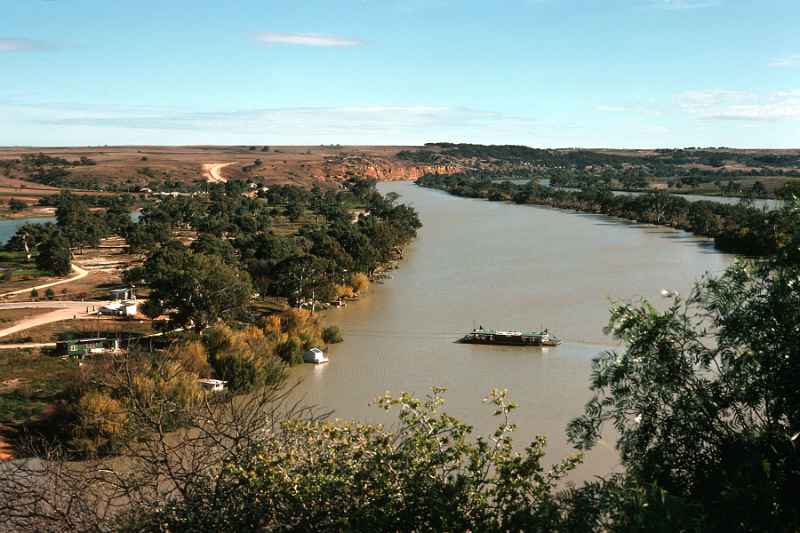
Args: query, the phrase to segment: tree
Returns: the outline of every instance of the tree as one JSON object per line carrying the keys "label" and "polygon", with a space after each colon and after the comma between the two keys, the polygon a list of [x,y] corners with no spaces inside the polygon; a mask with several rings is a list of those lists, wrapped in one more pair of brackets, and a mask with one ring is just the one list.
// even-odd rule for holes
{"label": "tree", "polygon": [[583,415],[569,424],[569,437],[582,448],[590,448],[598,441],[603,424],[612,423],[619,435],[618,446],[628,476],[641,486],[652,486],[686,503],[697,504],[705,531],[796,531],[800,526],[800,510],[795,499],[800,487],[800,446],[797,435],[800,425],[800,336],[796,327],[800,322],[800,222],[795,211],[795,233],[781,250],[767,261],[739,260],[720,277],[703,279],[685,302],[676,296],[667,310],[660,312],[647,303],[614,305],[608,330],[627,344],[623,353],[611,351],[594,360],[591,387],[595,394]]}
{"label": "tree", "polygon": [[335,288],[328,275],[329,265],[327,261],[312,255],[303,255],[289,258],[276,266],[269,289],[272,295],[286,297],[292,306],[297,306],[307,301],[315,302],[320,301],[332,301],[335,297]]}
{"label": "tree", "polygon": [[11,211],[16,212],[22,211],[28,207],[27,203],[16,198],[12,198],[9,202],[9,207]]}
{"label": "tree", "polygon": [[252,287],[248,273],[227,264],[218,256],[191,252],[177,242],[160,249],[148,258],[142,270],[131,273],[128,279],[142,277],[152,291],[143,310],[151,317],[167,314],[172,325],[178,327],[190,326],[199,331],[223,318],[232,318],[243,312],[252,294]]}
{"label": "tree", "polygon": [[10,250],[25,251],[29,261],[34,251],[44,242],[49,239],[52,235],[58,231],[58,227],[51,223],[39,224],[26,223],[19,227],[5,247]]}
{"label": "tree", "polygon": [[72,444],[77,449],[90,456],[110,451],[115,445],[117,440],[125,429],[127,414],[121,403],[101,391],[90,391],[81,397],[76,407],[76,422]]}
{"label": "tree", "polygon": [[62,192],[59,196],[56,211],[57,224],[71,245],[76,247],[87,246],[97,246],[101,238],[106,234],[107,230],[104,220],[90,212],[85,202],[69,192]]}
{"label": "tree", "polygon": [[39,248],[39,252],[36,258],[37,269],[48,271],[60,276],[67,275],[71,270],[71,253],[68,240],[59,232],[51,235]]}
{"label": "tree", "polygon": [[208,255],[215,255],[221,257],[227,264],[235,263],[237,259],[235,254],[235,250],[228,240],[223,239],[207,233],[202,233],[191,245],[192,252]]}
{"label": "tree", "polygon": [[336,326],[332,326],[324,327],[322,334],[322,338],[326,344],[333,344],[342,342],[343,340],[340,329]]}

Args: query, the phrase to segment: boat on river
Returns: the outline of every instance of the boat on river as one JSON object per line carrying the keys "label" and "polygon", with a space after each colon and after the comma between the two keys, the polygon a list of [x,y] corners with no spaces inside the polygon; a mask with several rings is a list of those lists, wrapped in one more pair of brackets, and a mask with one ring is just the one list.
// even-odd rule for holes
{"label": "boat on river", "polygon": [[482,326],[473,330],[457,341],[458,343],[497,345],[520,346],[543,346],[548,347],[561,345],[561,341],[558,337],[551,335],[547,329],[537,332],[504,331],[484,329]]}

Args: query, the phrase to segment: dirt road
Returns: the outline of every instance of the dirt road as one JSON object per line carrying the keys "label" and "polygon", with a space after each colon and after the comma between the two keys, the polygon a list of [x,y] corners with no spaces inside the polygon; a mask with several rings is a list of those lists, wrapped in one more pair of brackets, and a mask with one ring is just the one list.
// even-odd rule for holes
{"label": "dirt road", "polygon": [[89,274],[89,272],[72,263],[71,267],[73,271],[77,273],[74,277],[66,279],[17,290],[1,294],[0,293],[0,298],[29,292],[36,289],[37,291],[43,289],[76,281],[85,277]]}
{"label": "dirt road", "polygon": [[0,338],[38,326],[54,322],[72,319],[75,317],[81,318],[90,315],[95,314],[96,310],[111,302],[103,301],[92,301],[88,302],[80,301],[46,301],[42,302],[24,302],[0,304],[0,310],[7,309],[21,309],[42,307],[49,308],[58,308],[53,311],[39,315],[24,319],[7,328],[0,330]]}
{"label": "dirt road", "polygon": [[226,183],[226,178],[222,175],[221,170],[225,167],[236,163],[232,162],[226,163],[207,163],[202,165],[204,175],[207,177],[209,183]]}

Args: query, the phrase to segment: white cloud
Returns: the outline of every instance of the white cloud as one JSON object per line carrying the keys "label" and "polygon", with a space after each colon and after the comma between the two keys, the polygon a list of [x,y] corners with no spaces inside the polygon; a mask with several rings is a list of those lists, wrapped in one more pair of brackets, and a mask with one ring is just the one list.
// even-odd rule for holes
{"label": "white cloud", "polygon": [[678,106],[685,111],[700,118],[719,120],[739,120],[762,121],[800,118],[800,90],[777,91],[764,94],[760,94],[742,91],[718,90],[681,92],[677,97]]}
{"label": "white cloud", "polygon": [[652,105],[644,105],[636,104],[634,105],[599,105],[595,107],[596,111],[608,113],[629,114],[652,116],[662,116],[664,112]]}
{"label": "white cloud", "polygon": [[705,8],[721,5],[719,0],[651,0],[650,5],[656,8],[668,10],[683,10]]}
{"label": "white cloud", "polygon": [[769,62],[768,66],[772,68],[800,68],[800,54],[794,54],[774,59]]}
{"label": "white cloud", "polygon": [[[0,103],[0,116],[39,131],[47,130],[48,135],[84,135],[111,143],[116,139],[162,139],[161,144],[191,144],[261,142],[276,144],[310,144],[329,143],[352,144],[417,144],[435,139],[467,140],[493,142],[516,142],[520,139],[543,138],[552,134],[554,129],[562,133],[567,127],[548,124],[526,117],[473,108],[430,105],[357,105],[330,107],[292,107],[200,112],[170,108],[65,104],[5,104]],[[7,131],[11,144],[19,144],[16,136]]]}
{"label": "white cloud", "polygon": [[292,33],[270,32],[255,33],[255,39],[261,42],[271,44],[280,44],[306,46],[321,47],[351,47],[363,44],[361,40],[350,38],[310,33]]}
{"label": "white cloud", "polygon": [[0,52],[14,52],[33,51],[46,49],[48,47],[44,42],[22,38],[0,38]]}

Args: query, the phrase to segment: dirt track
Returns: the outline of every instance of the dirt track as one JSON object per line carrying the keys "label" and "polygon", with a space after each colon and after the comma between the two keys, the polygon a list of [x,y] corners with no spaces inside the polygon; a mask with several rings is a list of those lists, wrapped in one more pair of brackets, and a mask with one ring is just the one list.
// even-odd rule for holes
{"label": "dirt track", "polygon": [[225,167],[234,164],[233,162],[228,162],[226,163],[209,163],[203,164],[203,171],[207,178],[209,183],[226,183],[227,179],[222,175],[221,170]]}
{"label": "dirt track", "polygon": [[[80,318],[95,313],[97,309],[109,303],[105,301],[45,301],[43,302],[24,302],[0,304],[0,309],[21,309],[42,307],[57,308],[53,311],[18,321],[13,325],[0,331],[0,338],[35,327],[49,323],[72,319],[76,317]],[[2,348],[19,347],[19,345],[9,345]]]}
{"label": "dirt track", "polygon": [[78,274],[70,278],[35,286],[0,294],[0,298],[25,293],[34,290],[39,290],[76,281],[85,277],[90,273],[73,263],[70,268]]}

